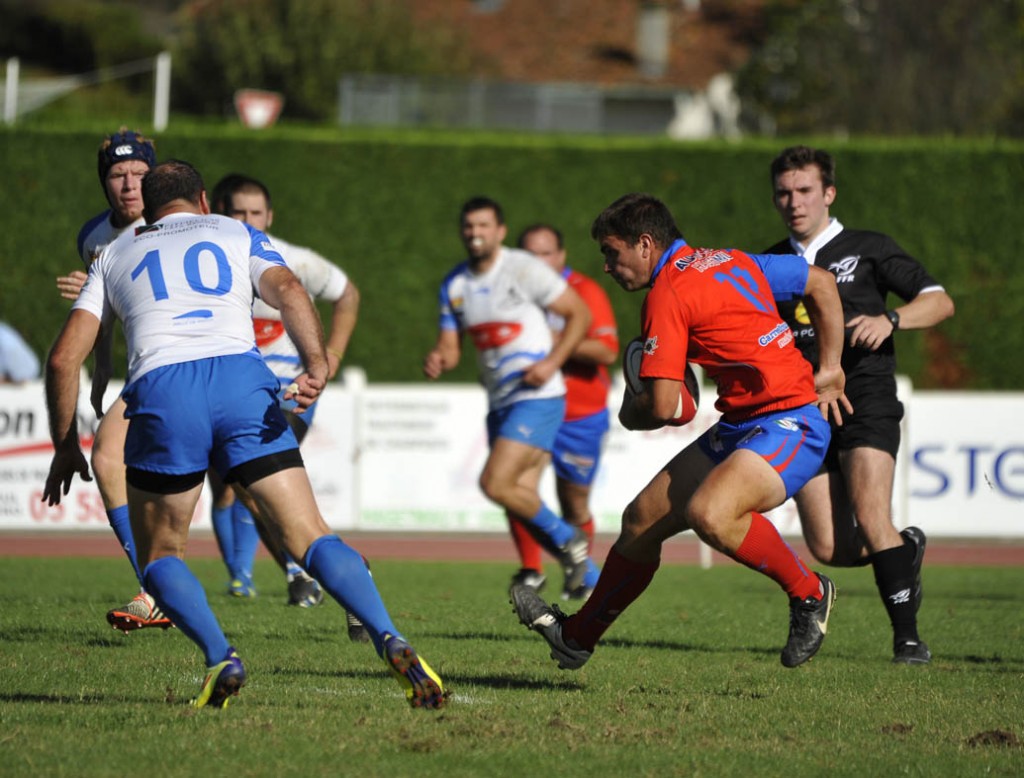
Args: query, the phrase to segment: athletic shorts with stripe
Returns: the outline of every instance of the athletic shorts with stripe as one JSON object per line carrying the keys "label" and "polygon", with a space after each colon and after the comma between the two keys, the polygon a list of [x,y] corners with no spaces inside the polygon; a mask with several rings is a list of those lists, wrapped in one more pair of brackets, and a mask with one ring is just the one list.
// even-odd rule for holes
{"label": "athletic shorts with stripe", "polygon": [[154,369],[130,384],[123,394],[129,426],[125,447],[125,462],[127,466],[148,472],[181,475],[203,471],[212,465],[223,478],[234,468],[246,462],[299,447],[278,403],[279,380],[266,366],[258,354],[240,354],[178,363]]}
{"label": "athletic shorts with stripe", "polygon": [[720,421],[697,439],[701,449],[715,464],[720,464],[736,449],[748,449],[758,454],[778,472],[785,485],[787,498],[792,497],[817,473],[822,463],[830,441],[830,426],[814,403],[795,408],[764,414],[736,423]]}

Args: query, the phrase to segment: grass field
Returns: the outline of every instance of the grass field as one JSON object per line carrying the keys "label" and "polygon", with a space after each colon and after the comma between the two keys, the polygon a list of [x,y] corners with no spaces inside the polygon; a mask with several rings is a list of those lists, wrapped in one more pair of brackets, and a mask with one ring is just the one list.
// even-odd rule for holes
{"label": "grass field", "polygon": [[160,775],[387,776],[822,775],[1022,775],[1024,765],[1024,571],[1013,568],[929,567],[926,571],[922,632],[937,658],[925,669],[890,665],[890,631],[868,569],[834,571],[840,592],[827,640],[815,661],[790,671],[778,662],[787,627],[786,599],[770,582],[738,566],[665,566],[643,598],[619,620],[586,668],[573,673],[557,670],[540,638],[518,624],[505,595],[507,566],[477,563],[375,562],[374,575],[397,624],[437,670],[452,693],[449,707],[439,713],[409,710],[398,686],[369,646],[348,643],[341,611],[332,604],[308,611],[285,607],[284,581],[268,561],[257,564],[258,599],[246,602],[226,597],[221,562],[204,558],[191,562],[250,674],[250,682],[226,710],[194,710],[186,704],[201,682],[203,658],[182,633],[150,630],[125,636],[108,628],[102,614],[134,591],[124,560],[0,558],[0,775],[85,776],[148,772]]}

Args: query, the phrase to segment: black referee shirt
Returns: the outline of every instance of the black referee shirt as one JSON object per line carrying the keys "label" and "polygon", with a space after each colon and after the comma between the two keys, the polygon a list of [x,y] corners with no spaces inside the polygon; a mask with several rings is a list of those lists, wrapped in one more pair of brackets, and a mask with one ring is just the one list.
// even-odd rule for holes
{"label": "black referee shirt", "polygon": [[[929,287],[942,288],[916,259],[910,256],[889,236],[875,232],[842,228],[834,238],[817,250],[814,265],[832,273],[836,279],[846,322],[861,314],[880,315],[888,309],[887,297],[891,293],[908,302]],[[896,367],[893,338],[889,337],[876,351],[845,344],[841,364],[848,380],[860,376],[894,375]],[[794,332],[796,345],[816,370],[818,366],[818,346],[815,333],[802,302],[798,300],[777,304],[781,315]],[[788,238],[765,250],[769,254],[793,254],[795,249]]]}

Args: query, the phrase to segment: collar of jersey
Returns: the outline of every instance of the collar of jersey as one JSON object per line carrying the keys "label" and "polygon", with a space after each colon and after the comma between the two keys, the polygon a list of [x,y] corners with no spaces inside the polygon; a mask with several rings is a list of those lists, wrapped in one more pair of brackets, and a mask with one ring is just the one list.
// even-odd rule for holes
{"label": "collar of jersey", "polygon": [[816,259],[816,255],[819,250],[833,239],[843,230],[843,226],[836,217],[831,217],[828,227],[808,244],[806,248],[802,247],[800,243],[790,236],[790,243],[794,248],[797,255],[805,258],[808,263],[813,265]]}
{"label": "collar of jersey", "polygon": [[673,242],[667,250],[661,255],[652,272],[650,281],[648,285],[652,287],[657,277],[665,265],[669,260],[678,250],[687,246],[685,240],[681,238]]}

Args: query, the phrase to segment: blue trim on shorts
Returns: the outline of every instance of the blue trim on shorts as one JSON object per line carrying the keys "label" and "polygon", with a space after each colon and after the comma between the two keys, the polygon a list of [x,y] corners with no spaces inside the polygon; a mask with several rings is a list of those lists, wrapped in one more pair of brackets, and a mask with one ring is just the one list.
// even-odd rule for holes
{"label": "blue trim on shorts", "polygon": [[169,365],[152,370],[133,382],[123,393],[129,425],[125,445],[125,464],[141,470],[176,475],[205,471],[212,465],[223,478],[234,467],[271,454],[298,448],[298,444],[278,404],[279,380],[256,353],[214,357]]}
{"label": "blue trim on shorts", "polygon": [[600,460],[605,437],[609,429],[610,412],[605,408],[600,412],[577,419],[564,421],[559,427],[552,452],[556,478],[583,486],[592,485]]}
{"label": "blue trim on shorts", "polygon": [[785,484],[786,498],[792,497],[819,471],[831,439],[830,427],[815,404],[808,405],[777,412],[763,414],[737,423],[731,423],[721,420],[697,439],[700,448],[717,466],[735,450],[748,449],[758,454],[777,471]]}
{"label": "blue trim on shorts", "polygon": [[500,437],[523,443],[550,452],[553,448],[555,437],[564,416],[565,401],[564,397],[525,400],[489,412],[486,419],[489,445],[493,446],[495,440]]}

